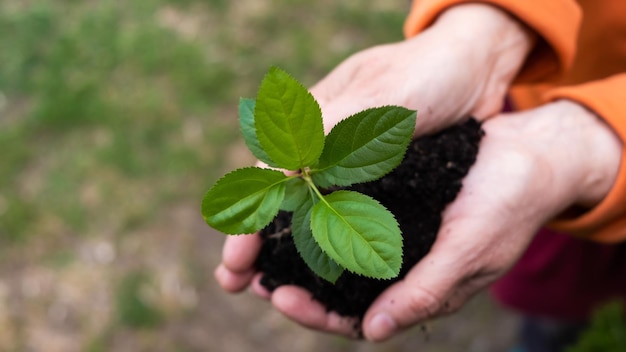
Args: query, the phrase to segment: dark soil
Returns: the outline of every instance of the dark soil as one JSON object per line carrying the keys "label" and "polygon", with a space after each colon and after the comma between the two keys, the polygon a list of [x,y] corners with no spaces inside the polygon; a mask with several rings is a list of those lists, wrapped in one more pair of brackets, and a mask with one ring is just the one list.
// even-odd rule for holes
{"label": "dark soil", "polygon": [[462,185],[462,180],[475,160],[483,132],[478,122],[471,119],[461,125],[452,127],[433,135],[418,138],[410,145],[404,160],[393,172],[376,181],[357,185],[349,188],[374,197],[395,215],[400,225],[404,239],[404,253],[402,270],[398,278],[391,280],[382,280],[367,278],[345,271],[334,285],[318,277],[309,269],[296,251],[291,236],[268,236],[290,227],[291,213],[281,212],[275,219],[261,234],[264,239],[264,244],[256,264],[259,271],[264,273],[261,283],[271,291],[282,285],[296,285],[305,288],[312,293],[314,298],[325,305],[329,311],[335,311],[344,316],[353,316],[361,319],[373,300],[388,286],[405,276],[406,272],[425,256],[435,240],[441,221],[441,215],[447,204],[454,200]]}

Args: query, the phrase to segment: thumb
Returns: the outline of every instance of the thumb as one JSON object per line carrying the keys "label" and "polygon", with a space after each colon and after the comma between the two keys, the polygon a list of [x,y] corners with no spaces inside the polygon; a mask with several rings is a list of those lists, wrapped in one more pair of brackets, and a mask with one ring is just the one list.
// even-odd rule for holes
{"label": "thumb", "polygon": [[363,332],[366,339],[375,342],[386,340],[398,332],[417,323],[434,317],[450,309],[448,300],[456,285],[456,275],[445,275],[452,269],[442,260],[438,259],[436,253],[432,253],[422,259],[419,264],[412,269],[403,280],[396,283],[383,292],[370,307],[363,320]]}
{"label": "thumb", "polygon": [[[458,310],[471,296],[491,282],[498,276],[498,271],[491,270],[490,261],[494,258],[481,248],[489,245],[490,241],[482,239],[478,234],[490,233],[476,217],[468,216],[457,217],[449,208],[444,217],[444,222],[438,234],[438,238],[428,254],[413,267],[402,280],[392,285],[379,296],[370,307],[363,320],[363,334],[369,341],[384,341],[400,331],[423,321]],[[471,208],[476,211],[477,207]]]}
{"label": "thumb", "polygon": [[[503,245],[498,239],[511,232],[494,225],[485,211],[489,207],[474,205],[470,207],[463,206],[466,201],[471,205],[476,203],[459,197],[445,212],[442,226],[430,253],[422,259],[409,271],[404,279],[392,285],[379,296],[370,307],[363,320],[363,334],[369,341],[384,341],[396,333],[417,323],[456,311],[473,295],[499,277],[515,260],[527,244],[523,239],[511,240],[508,245]],[[531,236],[520,236],[515,237],[524,238]],[[519,231],[532,233],[523,229]]]}

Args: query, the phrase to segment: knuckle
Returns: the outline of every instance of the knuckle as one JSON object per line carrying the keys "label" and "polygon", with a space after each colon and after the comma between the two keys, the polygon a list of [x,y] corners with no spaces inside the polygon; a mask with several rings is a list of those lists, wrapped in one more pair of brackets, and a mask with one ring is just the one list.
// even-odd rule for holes
{"label": "knuckle", "polygon": [[418,287],[410,291],[410,295],[407,297],[406,306],[411,315],[419,320],[430,319],[440,314],[445,304],[443,298],[423,288]]}

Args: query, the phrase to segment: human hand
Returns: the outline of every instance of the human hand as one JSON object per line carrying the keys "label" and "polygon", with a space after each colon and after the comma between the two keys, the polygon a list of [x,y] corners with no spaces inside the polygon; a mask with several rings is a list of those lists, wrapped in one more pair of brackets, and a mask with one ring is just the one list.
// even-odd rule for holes
{"label": "human hand", "polygon": [[[597,203],[607,194],[616,176],[621,156],[621,143],[605,124],[594,115],[577,104],[567,101],[559,101],[531,111],[503,115],[484,124],[486,133],[475,164],[465,179],[462,191],[444,213],[441,229],[431,252],[414,267],[405,278],[384,291],[371,306],[363,320],[363,332],[366,338],[373,341],[385,340],[403,329],[425,320],[453,312],[475,293],[492,282],[510,268],[523,252],[539,227],[549,219],[572,205],[591,207]],[[257,293],[272,300],[275,307],[293,320],[312,328],[350,336],[354,334],[351,322],[333,313],[329,313],[304,290],[293,286],[282,286],[270,295],[253,278],[255,273],[251,266],[261,243],[257,236],[230,238],[224,248],[224,262],[216,272],[218,280],[226,290],[240,291],[252,281]]]}
{"label": "human hand", "polygon": [[[398,105],[420,110],[417,127],[421,135],[456,123],[459,118],[472,115],[480,119],[494,114],[499,110],[509,84],[519,69],[532,45],[533,38],[520,24],[504,13],[488,5],[467,4],[456,6],[448,10],[427,30],[415,38],[398,43],[375,47],[353,55],[312,88],[311,92],[321,105],[327,132],[343,118],[366,108],[384,105]],[[242,237],[229,237],[224,247],[223,262],[216,271],[217,279],[227,291],[236,292],[248,287],[254,274],[253,264],[260,246],[260,241],[257,235]]]}
{"label": "human hand", "polygon": [[534,36],[509,15],[491,6],[482,4],[466,4],[453,7],[443,13],[433,25],[414,38],[396,43],[378,46],[360,52],[348,58],[323,79],[311,88],[311,92],[320,103],[327,132],[340,120],[366,108],[385,105],[397,105],[418,110],[417,134],[426,134],[457,123],[462,118],[473,116],[480,120],[493,116],[501,110],[505,95],[534,43]]}
{"label": "human hand", "polygon": [[620,163],[622,146],[618,137],[594,114],[572,101],[558,101],[530,111],[502,115],[483,124],[486,135],[482,141],[476,163],[463,181],[463,188],[455,201],[444,212],[441,227],[436,241],[429,254],[416,265],[403,280],[384,291],[370,307],[364,319],[363,328],[366,338],[375,341],[385,340],[397,332],[417,323],[456,311],[475,293],[490,284],[507,271],[524,252],[537,230],[546,222],[571,207],[589,208],[600,202],[610,190],[617,175]]}
{"label": "human hand", "polygon": [[[340,120],[358,111],[371,107],[385,105],[398,105],[420,110],[417,128],[420,134],[428,133],[458,122],[459,117],[471,115],[484,118],[499,111],[505,92],[532,47],[533,37],[519,23],[501,11],[487,5],[470,4],[456,6],[448,10],[427,30],[415,38],[403,42],[376,47],[352,56],[310,90],[321,105],[327,132]],[[271,295],[257,283],[254,263],[262,241],[257,235],[229,237],[224,246],[222,263],[215,272],[216,278],[224,289],[230,292],[238,292],[252,284],[253,290],[262,297],[271,298],[277,308],[300,323],[313,328],[348,334],[352,333],[352,325],[334,314],[327,315],[321,306],[306,298],[309,294],[295,287],[280,287]],[[293,316],[294,307],[290,304],[300,304],[305,301],[305,315]]]}
{"label": "human hand", "polygon": [[[340,119],[368,107],[393,104],[421,110],[417,128],[419,134],[431,132],[458,122],[460,116],[473,115],[483,119],[499,111],[508,86],[521,66],[532,45],[532,36],[520,25],[507,15],[486,5],[459,5],[445,12],[432,27],[416,38],[400,43],[376,47],[354,55],[310,90],[322,106],[326,131],[333,127]],[[327,314],[322,306],[311,300],[308,293],[298,287],[282,286],[270,294],[257,283],[254,263],[261,244],[258,235],[229,237],[224,247],[222,264],[216,270],[216,278],[225,290],[236,293],[251,285],[260,296],[271,299],[277,309],[301,324],[316,329],[349,335],[353,334],[352,323],[332,313]],[[387,335],[381,336],[365,326],[366,337],[374,340],[385,339]],[[405,326],[405,321],[399,321],[399,326]]]}

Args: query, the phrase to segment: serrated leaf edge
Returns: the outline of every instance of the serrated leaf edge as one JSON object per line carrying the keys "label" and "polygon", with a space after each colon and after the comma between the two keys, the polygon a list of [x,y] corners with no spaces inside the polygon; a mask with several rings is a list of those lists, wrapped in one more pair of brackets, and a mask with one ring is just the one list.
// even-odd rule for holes
{"label": "serrated leaf edge", "polygon": [[[211,227],[215,228],[209,221],[208,216],[205,214],[204,207],[205,200],[208,199],[208,195],[216,188],[221,186],[229,176],[235,173],[241,172],[244,170],[252,170],[250,169],[265,170],[272,171],[278,173],[283,173],[279,171],[267,168],[262,168],[253,166],[249,167],[239,168],[234,170],[226,174],[217,180],[214,184],[204,195],[201,208],[203,217],[206,223]],[[277,185],[277,184],[287,182],[290,178],[287,176],[279,181],[274,183],[264,189],[269,189]],[[259,231],[272,221],[270,220],[268,223],[263,225],[258,228],[253,230],[253,232]],[[242,233],[230,233],[225,231],[219,230],[229,235],[239,235]],[[280,210],[280,207],[277,207],[272,218],[276,216]],[[216,216],[222,212],[226,211],[226,208],[219,213],[214,214],[211,216]],[[284,193],[283,198],[284,200]]]}
{"label": "serrated leaf edge", "polygon": [[[324,253],[325,253],[339,265],[349,272],[359,275],[372,278],[384,280],[390,280],[395,278],[399,273],[401,269],[404,258],[404,250],[403,252],[404,241],[402,241],[399,249],[400,251],[400,264],[397,271],[393,277],[384,277],[372,275],[368,273],[353,270],[348,266],[341,264],[343,260],[339,254],[336,252],[338,259],[332,254],[324,250],[322,246],[319,243],[315,235],[313,237],[320,247]],[[402,234],[397,220],[394,214],[390,211],[376,199],[369,196],[365,194],[359,192],[346,190],[341,190],[330,193],[348,192],[355,193],[368,198],[372,201],[376,203],[390,215],[394,220],[396,229]],[[334,210],[335,209],[329,206],[331,205],[322,198],[319,202],[324,202],[329,208]],[[312,221],[311,223],[311,230],[313,234],[315,232],[312,226]],[[359,232],[355,230],[357,233]]]}

